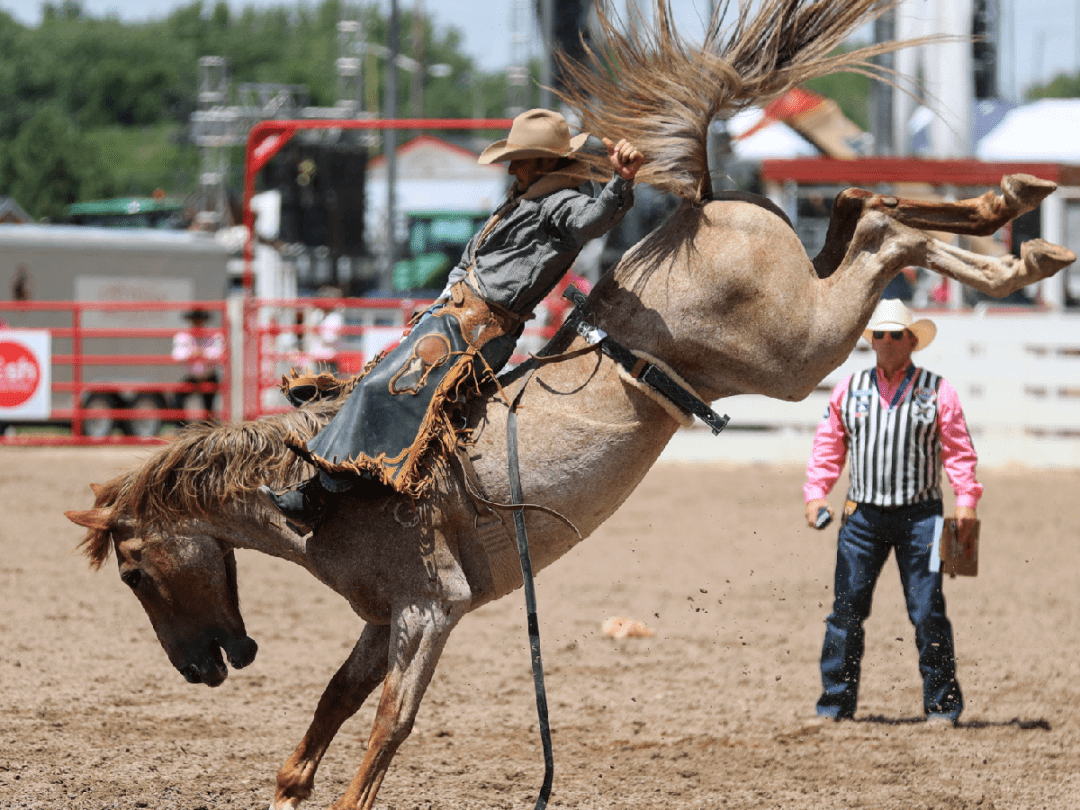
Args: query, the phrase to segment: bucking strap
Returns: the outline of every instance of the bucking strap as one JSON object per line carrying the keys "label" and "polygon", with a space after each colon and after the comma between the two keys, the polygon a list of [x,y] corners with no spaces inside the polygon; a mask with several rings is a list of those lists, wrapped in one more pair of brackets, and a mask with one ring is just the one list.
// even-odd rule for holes
{"label": "bucking strap", "polygon": [[614,340],[600,329],[587,323],[584,318],[587,301],[586,296],[573,285],[568,285],[563,295],[576,306],[567,319],[577,333],[583,337],[591,344],[598,344],[602,352],[619,364],[632,378],[648,385],[682,410],[694,414],[709,426],[714,435],[718,435],[731,419],[726,415],[720,416],[698,397],[676,381],[657,365],[634,353]]}
{"label": "bucking strap", "polygon": [[534,679],[534,687],[545,766],[544,778],[534,810],[545,810],[550,796],[553,782],[553,752],[540,643],[536,595],[524,511],[524,499],[520,479],[517,444],[517,408],[520,398],[520,392],[509,408],[507,421],[508,471],[511,498],[516,507],[513,514],[526,601],[531,660]]}

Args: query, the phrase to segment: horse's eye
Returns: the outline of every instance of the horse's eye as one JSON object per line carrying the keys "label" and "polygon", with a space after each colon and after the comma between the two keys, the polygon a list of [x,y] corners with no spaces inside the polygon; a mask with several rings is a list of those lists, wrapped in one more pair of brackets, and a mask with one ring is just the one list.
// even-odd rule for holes
{"label": "horse's eye", "polygon": [[142,578],[142,572],[138,569],[132,569],[121,573],[121,580],[132,589],[137,588]]}

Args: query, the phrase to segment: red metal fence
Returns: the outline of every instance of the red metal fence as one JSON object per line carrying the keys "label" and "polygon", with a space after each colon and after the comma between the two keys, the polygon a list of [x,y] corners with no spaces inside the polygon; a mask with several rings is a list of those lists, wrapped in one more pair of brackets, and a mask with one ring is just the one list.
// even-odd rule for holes
{"label": "red metal fence", "polygon": [[[28,421],[0,414],[0,445],[140,444],[167,441],[181,423],[204,419],[200,397],[205,391],[216,394],[212,417],[222,419],[253,418],[291,408],[280,392],[281,375],[297,370],[327,367],[342,377],[355,374],[382,349],[394,345],[412,314],[432,302],[407,298],[358,298],[246,299],[234,302],[0,302],[0,319],[12,327],[47,330],[51,339],[51,412],[47,419]],[[195,307],[210,311],[216,324],[204,333],[222,335],[225,346],[218,385],[181,382],[187,366],[171,356],[171,345],[181,319],[168,313],[182,313]],[[550,339],[565,313],[565,304],[554,292],[527,328],[512,363],[520,362]],[[340,327],[325,329],[327,313],[340,315]],[[185,395],[186,407],[177,407],[177,396]],[[128,325],[109,324],[126,318]],[[130,325],[132,321],[156,325]]]}
{"label": "red metal fence", "polygon": [[[188,400],[205,392],[214,392],[219,403],[212,414],[218,416],[230,413],[230,324],[225,302],[52,302],[0,302],[0,318],[11,328],[47,330],[51,339],[51,409],[47,419],[26,423],[14,418],[4,424],[3,444],[126,444],[154,442],[166,422],[187,420],[191,415],[177,404],[181,394]],[[225,338],[218,385],[183,383],[184,365],[174,360],[170,349],[181,318],[163,318],[164,313],[189,311],[196,306],[216,315],[220,326],[204,330],[207,335],[220,334]]]}
{"label": "red metal fence", "polygon": [[[280,393],[281,378],[292,370],[317,370],[325,368],[343,377],[358,373],[379,350],[395,343],[414,312],[430,305],[431,301],[406,298],[313,298],[309,299],[246,299],[243,357],[245,361],[243,404],[242,414],[247,419],[287,410],[291,407]],[[340,325],[327,326],[327,318],[335,314],[340,317]]]}

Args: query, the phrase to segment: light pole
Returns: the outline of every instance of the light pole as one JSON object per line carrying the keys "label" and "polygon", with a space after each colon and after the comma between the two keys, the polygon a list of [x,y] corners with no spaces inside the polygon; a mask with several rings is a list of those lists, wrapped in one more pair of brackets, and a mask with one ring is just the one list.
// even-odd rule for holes
{"label": "light pole", "polygon": [[541,75],[540,106],[546,109],[552,109],[552,95],[551,88],[553,81],[553,51],[555,46],[554,39],[554,0],[541,0],[541,36],[544,47]]}
{"label": "light pole", "polygon": [[[398,106],[397,67],[415,74],[415,82],[422,82],[425,74],[441,77],[448,76],[451,70],[450,65],[436,64],[425,69],[421,62],[399,53],[399,35],[400,19],[397,0],[390,0],[390,13],[386,48],[366,43],[361,46],[364,50],[386,57],[387,62],[385,118],[393,120],[398,118]],[[396,129],[386,129],[384,141],[387,174],[385,244],[385,265],[382,269],[380,288],[388,294],[393,288],[393,269],[396,262],[396,192],[397,170],[396,150],[398,143],[398,134]]]}
{"label": "light pole", "polygon": [[[395,219],[396,209],[396,181],[397,169],[396,162],[397,132],[393,129],[387,129],[384,138],[384,147],[386,151],[387,179],[387,213],[385,254],[386,262],[380,287],[388,294],[393,288],[393,268],[396,261]],[[388,57],[386,85],[385,118],[392,120],[397,118],[397,71],[395,67],[398,54],[399,15],[397,0],[390,0],[390,13],[388,33]]]}

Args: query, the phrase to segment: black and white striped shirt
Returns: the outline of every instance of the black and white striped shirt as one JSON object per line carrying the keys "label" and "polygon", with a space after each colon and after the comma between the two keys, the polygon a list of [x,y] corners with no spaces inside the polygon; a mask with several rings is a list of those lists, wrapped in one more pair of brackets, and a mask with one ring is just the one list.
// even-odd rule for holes
{"label": "black and white striped shirt", "polygon": [[913,385],[902,384],[900,390],[907,389],[893,408],[882,403],[875,377],[875,368],[854,374],[840,412],[847,436],[851,484],[848,499],[885,507],[906,505],[941,499],[941,446],[938,430],[938,392],[942,377],[924,369],[915,369]]}

